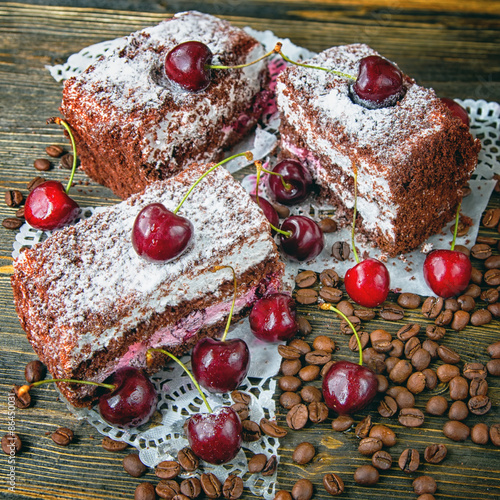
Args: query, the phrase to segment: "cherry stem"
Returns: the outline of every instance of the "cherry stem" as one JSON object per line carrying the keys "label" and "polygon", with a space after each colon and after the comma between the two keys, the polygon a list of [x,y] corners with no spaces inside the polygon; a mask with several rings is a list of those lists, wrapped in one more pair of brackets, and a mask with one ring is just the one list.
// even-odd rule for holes
{"label": "cherry stem", "polygon": [[181,366],[186,373],[189,377],[195,386],[204,402],[210,414],[214,412],[213,411],[208,402],[200,386],[190,371],[182,361],[174,355],[168,351],[160,348],[149,348],[146,354],[148,362],[151,358],[151,352],[158,352],[163,354],[169,357],[173,360],[180,366]]}
{"label": "cherry stem", "polygon": [[355,227],[357,212],[357,169],[355,165],[353,165],[354,179],[354,199],[353,218],[351,234],[352,245],[354,257],[355,257],[356,263],[360,262],[356,249],[354,235],[355,237]]}
{"label": "cherry stem", "polygon": [[282,45],[279,41],[275,47],[274,51],[280,55],[285,61],[294,65],[306,68],[321,70],[339,76],[352,80],[356,80],[356,77],[342,72],[331,69],[324,68],[319,66],[315,66],[297,62],[290,59],[282,53],[281,49]]}
{"label": "cherry stem", "polygon": [[455,221],[455,225],[454,229],[453,238],[451,245],[451,250],[453,251],[455,247],[458,230],[459,219],[460,217],[461,201],[458,205],[456,213]]}
{"label": "cherry stem", "polygon": [[241,69],[253,65],[270,56],[276,52],[275,49],[274,49],[255,60],[249,63],[242,64],[233,66],[219,65],[208,65],[204,66],[207,68],[214,69]]}
{"label": "cherry stem", "polygon": [[48,120],[47,119],[47,123],[54,123],[60,125],[64,127],[68,133],[72,146],[72,151],[73,161],[72,168],[69,180],[67,185],[65,189],[66,194],[68,194],[71,187],[76,170],[77,160],[77,154],[75,141],[71,129],[67,123],[67,122],[63,120],[58,117],[55,117]]}
{"label": "cherry stem", "polygon": [[21,396],[27,393],[31,388],[40,386],[41,385],[54,382],[58,382],[73,383],[85,385],[91,385],[106,388],[113,392],[116,388],[116,385],[110,384],[101,383],[90,381],[79,380],[73,379],[46,379],[26,385],[21,386],[18,391],[18,395]]}
{"label": "cherry stem", "polygon": [[[277,173],[273,172],[267,170],[262,167],[262,162],[258,161],[254,162],[257,171],[256,180],[256,200],[259,207],[260,207],[259,196],[259,185],[261,173],[263,171],[267,173],[281,176],[285,189],[287,184],[284,180],[282,174]],[[292,231],[285,231],[281,229],[276,227],[270,222],[269,223],[271,228],[278,233],[283,235],[288,238],[292,236]]]}
{"label": "cherry stem", "polygon": [[224,333],[221,339],[222,342],[224,342],[227,336],[231,322],[234,310],[237,294],[237,280],[235,271],[233,267],[229,265],[224,265],[222,266],[214,266],[212,269],[213,272],[224,269],[228,268],[232,271],[234,287],[234,291],[232,303],[226,325]]}
{"label": "cherry stem", "polygon": [[244,156],[246,157],[247,161],[251,162],[253,159],[253,154],[249,151],[247,151],[242,153],[236,154],[227,158],[216,164],[210,168],[201,176],[197,180],[190,188],[182,199],[178,206],[173,212],[175,215],[178,212],[183,204],[198,184],[209,174],[217,168],[222,165],[236,158]]}
{"label": "cherry stem", "polygon": [[346,315],[338,309],[329,303],[324,303],[319,306],[321,310],[329,310],[334,312],[338,314],[346,321],[353,331],[357,342],[359,353],[359,365],[362,366],[363,362],[362,345],[358,334],[355,327]]}

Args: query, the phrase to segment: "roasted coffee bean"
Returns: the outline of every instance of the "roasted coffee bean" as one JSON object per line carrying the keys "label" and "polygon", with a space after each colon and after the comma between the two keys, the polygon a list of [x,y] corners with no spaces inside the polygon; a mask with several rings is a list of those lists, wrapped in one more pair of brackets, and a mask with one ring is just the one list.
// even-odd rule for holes
{"label": "roasted coffee bean", "polygon": [[325,286],[321,288],[319,292],[319,296],[326,302],[333,303],[337,303],[342,299],[343,293],[341,289],[335,288]]}
{"label": "roasted coffee bean", "polygon": [[223,483],[222,490],[224,498],[231,500],[237,500],[242,496],[244,487],[242,478],[234,474],[230,474]]}
{"label": "roasted coffee bean", "polygon": [[398,420],[400,424],[406,427],[420,427],[424,422],[425,418],[423,413],[420,409],[416,408],[402,408],[399,413]]}
{"label": "roasted coffee bean", "polygon": [[457,366],[449,364],[444,364],[439,366],[436,370],[437,377],[441,382],[446,383],[456,376],[460,375],[460,370]]}
{"label": "roasted coffee bean", "polygon": [[473,257],[480,260],[485,260],[489,257],[491,256],[492,250],[490,246],[486,244],[476,244],[470,249],[471,253],[472,257]]}
{"label": "roasted coffee bean", "polygon": [[388,353],[389,356],[398,358],[401,357],[404,351],[404,344],[398,337],[397,339],[393,339],[391,342],[392,346],[391,350]]}
{"label": "roasted coffee bean", "polygon": [[9,432],[2,437],[1,442],[1,447],[3,452],[7,455],[17,454],[21,451],[22,447],[22,442],[17,433]]}
{"label": "roasted coffee bean", "polygon": [[377,452],[372,456],[372,465],[376,468],[380,470],[389,470],[392,465],[392,457],[386,450],[381,450]]}
{"label": "roasted coffee bean", "polygon": [[486,395],[488,391],[488,384],[486,380],[484,379],[479,378],[475,378],[471,380],[469,390],[469,394],[471,397],[483,395]]}
{"label": "roasted coffee bean", "polygon": [[356,316],[350,315],[352,316],[348,316],[349,322],[350,320],[351,326],[348,322],[344,319],[342,319],[340,325],[340,329],[343,334],[349,335],[354,333],[352,329],[351,325],[354,327],[356,331],[356,332],[360,332],[362,328],[361,319]]}
{"label": "roasted coffee bean", "polygon": [[302,402],[302,399],[298,393],[287,391],[281,394],[280,399],[280,403],[285,409],[289,409],[298,404]]}
{"label": "roasted coffee bean", "polygon": [[403,472],[410,473],[415,472],[418,468],[420,464],[420,456],[419,452],[415,449],[409,449],[404,450],[399,457],[398,464],[400,468]]}
{"label": "roasted coffee bean", "polygon": [[264,468],[267,462],[267,458],[265,454],[259,453],[260,454],[256,454],[249,460],[248,465],[248,469],[250,473],[260,473]]}
{"label": "roasted coffee bean", "polygon": [[295,299],[298,303],[306,305],[315,304],[318,299],[318,292],[313,289],[306,288],[302,289],[299,289],[296,294]]}
{"label": "roasted coffee bean", "polygon": [[318,402],[322,400],[322,394],[321,390],[316,387],[311,385],[307,385],[302,388],[300,392],[301,397],[303,401],[307,403]]}
{"label": "roasted coffee bean", "polygon": [[348,259],[350,254],[350,248],[349,244],[343,241],[338,241],[333,244],[331,254],[336,260],[340,261],[344,261]]}
{"label": "roasted coffee bean", "polygon": [[333,360],[330,361],[321,367],[320,376],[324,378],[325,376],[333,365],[337,362]]}
{"label": "roasted coffee bean", "polygon": [[450,398],[454,401],[467,399],[469,392],[469,387],[468,380],[461,376],[457,376],[450,380],[449,385],[449,390]]}
{"label": "roasted coffee bean", "polygon": [[2,222],[2,226],[7,229],[11,230],[15,230],[20,228],[23,224],[23,220],[18,218],[12,217],[7,217],[9,218],[5,218]]}
{"label": "roasted coffee bean", "polygon": [[25,207],[20,207],[15,213],[16,218],[19,218],[24,219],[25,217],[24,213]]}
{"label": "roasted coffee bean", "polygon": [[289,346],[299,351],[301,355],[305,355],[311,351],[311,347],[310,346],[305,340],[297,338],[293,338],[289,343]]}
{"label": "roasted coffee bean", "polygon": [[60,157],[63,153],[64,151],[62,147],[58,145],[50,145],[45,148],[47,155],[51,157],[56,158]]}
{"label": "roasted coffee bean", "polygon": [[385,353],[389,352],[392,348],[392,335],[388,332],[382,329],[378,329],[371,332],[370,337],[371,345],[377,352],[381,353]]}
{"label": "roasted coffee bean", "polygon": [[459,354],[457,352],[447,346],[441,345],[438,348],[437,352],[438,356],[444,363],[449,364],[455,364],[459,363],[461,359]]}
{"label": "roasted coffee bean", "polygon": [[168,500],[172,500],[174,497],[180,493],[180,488],[178,483],[174,480],[160,480],[156,487],[156,493],[160,498]]}
{"label": "roasted coffee bean", "polygon": [[357,317],[362,321],[369,321],[375,318],[376,314],[374,310],[372,309],[355,309],[353,314]]}
{"label": "roasted coffee bean", "polygon": [[469,295],[460,295],[457,299],[457,301],[460,306],[461,310],[468,312],[472,311],[475,307],[475,301],[473,297]]}
{"label": "roasted coffee bean", "polygon": [[413,370],[411,363],[407,359],[403,359],[396,363],[396,364],[389,374],[389,378],[396,384],[400,384],[406,381],[411,374]]}
{"label": "roasted coffee bean", "polygon": [[[199,459],[189,447],[185,447],[180,450],[177,455],[177,460],[182,468],[184,470],[188,472],[194,472],[198,467],[199,463]],[[234,403],[237,404],[243,404],[241,403]]]}
{"label": "roasted coffee bean", "polygon": [[406,387],[402,387],[398,392],[395,397],[396,403],[400,409],[409,408],[413,408],[415,405],[415,398],[413,393],[409,391]]}
{"label": "roasted coffee bean", "polygon": [[155,469],[155,475],[161,479],[174,479],[180,474],[181,468],[179,464],[175,461],[171,460],[166,460],[168,461],[163,461],[158,464]]}
{"label": "roasted coffee bean", "polygon": [[435,319],[439,315],[443,308],[444,304],[444,299],[440,297],[436,298],[437,297],[428,297],[424,302],[422,306],[422,314],[427,318],[431,319]]}
{"label": "roasted coffee bean", "polygon": [[448,409],[448,402],[443,396],[437,395],[432,397],[427,401],[426,408],[426,412],[432,415],[439,416],[443,415]]}
{"label": "roasted coffee bean", "polygon": [[251,420],[247,419],[242,422],[242,435],[243,441],[250,442],[258,441],[261,437],[261,431],[259,425],[255,422]]}
{"label": "roasted coffee bean", "polygon": [[422,372],[418,371],[411,374],[407,381],[407,388],[410,392],[414,394],[418,394],[422,392],[426,387],[426,380],[425,376]]}
{"label": "roasted coffee bean", "polygon": [[418,348],[411,357],[411,363],[414,368],[418,371],[423,371],[429,367],[431,360],[431,356],[428,351],[422,348]]}
{"label": "roasted coffee bean", "polygon": [[283,438],[287,434],[287,430],[279,426],[275,421],[271,421],[265,417],[260,420],[260,427],[262,432],[267,435],[272,437],[279,438]]}
{"label": "roasted coffee bean", "polygon": [[106,436],[102,440],[102,448],[110,452],[117,452],[125,450],[128,446],[128,443],[121,441],[117,441],[110,438]]}
{"label": "roasted coffee bean", "polygon": [[470,380],[478,378],[481,379],[485,379],[487,375],[486,367],[482,363],[474,362],[469,363],[465,363],[463,367],[463,373],[464,377]]}
{"label": "roasted coffee bean", "polygon": [[[357,338],[355,334],[353,334],[350,339],[348,345],[350,350],[355,352],[359,352],[359,347]],[[362,349],[365,349],[368,344],[370,338],[368,332],[363,332],[359,334],[359,339],[361,343]]]}
{"label": "roasted coffee bean", "polygon": [[309,419],[312,423],[320,423],[324,421],[328,418],[329,412],[328,408],[325,403],[317,401],[313,401],[308,405]]}
{"label": "roasted coffee bean", "polygon": [[34,162],[34,168],[39,171],[46,171],[50,170],[51,166],[51,162],[49,160],[45,159],[36,159]]}
{"label": "roasted coffee bean", "polygon": [[323,233],[328,234],[337,231],[337,224],[333,219],[329,218],[324,218],[320,220],[318,224]]}
{"label": "roasted coffee bean", "polygon": [[447,298],[449,299],[445,299],[444,306],[445,309],[454,312],[458,311],[460,308],[460,307],[457,300],[454,298]]}
{"label": "roasted coffee bean", "polygon": [[496,286],[500,285],[500,270],[498,269],[490,269],[485,272],[484,276],[484,280],[486,284],[492,286]]}
{"label": "roasted coffee bean", "polygon": [[287,491],[283,490],[279,490],[276,494],[274,498],[274,500],[293,500],[292,497],[291,493],[290,493]]}
{"label": "roasted coffee bean", "polygon": [[493,359],[500,359],[500,341],[498,341],[488,346],[487,351],[488,355]]}
{"label": "roasted coffee bean", "polygon": [[398,321],[404,318],[404,309],[396,304],[391,303],[387,303],[382,306],[379,312],[380,317],[388,321]]}
{"label": "roasted coffee bean", "polygon": [[298,377],[292,376],[283,376],[278,380],[278,384],[279,388],[283,391],[288,391],[293,392],[297,391],[300,387],[302,383],[302,382]]}
{"label": "roasted coffee bean", "polygon": [[342,300],[337,304],[336,308],[341,312],[348,317],[352,317],[354,313],[354,308],[352,304],[348,301],[346,300]]}
{"label": "roasted coffee bean", "polygon": [[425,339],[422,343],[422,348],[428,351],[431,357],[431,359],[433,359],[437,358],[437,349],[440,345],[438,343],[430,339]]}
{"label": "roasted coffee bean", "polygon": [[487,324],[491,322],[493,318],[492,319],[492,315],[490,311],[486,309],[478,309],[472,313],[470,319],[470,323],[474,326],[479,326]]}
{"label": "roasted coffee bean", "polygon": [[316,365],[307,365],[299,370],[298,375],[298,376],[302,381],[306,382],[310,382],[315,380],[319,377],[320,371],[320,366]]}
{"label": "roasted coffee bean", "polygon": [[345,488],[344,483],[340,476],[336,474],[332,473],[328,473],[323,476],[323,485],[325,489],[330,495],[335,496],[339,495],[343,493]]}
{"label": "roasted coffee bean", "polygon": [[147,470],[147,468],[141,461],[138,454],[133,453],[126,455],[123,459],[123,468],[130,476],[138,478],[145,474]]}
{"label": "roasted coffee bean", "polygon": [[500,292],[495,288],[489,288],[489,289],[482,291],[481,296],[480,295],[481,300],[489,304],[497,303],[500,297]]}
{"label": "roasted coffee bean", "polygon": [[320,366],[325,364],[331,360],[332,356],[331,352],[324,351],[320,350],[316,350],[310,352],[305,355],[305,361],[309,364],[314,365],[318,365]]}
{"label": "roasted coffee bean", "polygon": [[334,288],[338,285],[339,281],[339,277],[337,273],[332,269],[326,269],[320,273],[320,281],[322,285]]}
{"label": "roasted coffee bean", "polygon": [[138,485],[135,490],[134,496],[134,500],[156,500],[157,497],[154,485],[148,482],[143,482]]}
{"label": "roasted coffee bean", "polygon": [[396,443],[396,435],[394,431],[388,427],[382,424],[378,424],[372,426],[369,433],[369,437],[377,438],[381,440],[384,446],[389,447],[393,447]]}
{"label": "roasted coffee bean", "polygon": [[308,320],[303,316],[299,316],[297,320],[298,326],[298,331],[301,335],[306,336],[307,336],[312,332],[312,328]]}
{"label": "roasted coffee bean", "polygon": [[437,325],[427,325],[426,330],[426,335],[429,339],[434,341],[438,341],[445,337],[446,329]]}
{"label": "roasted coffee bean", "polygon": [[292,455],[292,461],[300,465],[304,465],[310,462],[314,458],[316,451],[314,447],[311,443],[307,442],[303,442],[297,445]]}
{"label": "roasted coffee bean", "polygon": [[46,180],[42,177],[36,177],[34,178],[28,182],[27,187],[28,191],[30,192],[45,181]]}
{"label": "roasted coffee bean", "polygon": [[8,207],[18,207],[23,203],[24,199],[24,197],[22,193],[18,190],[7,190],[5,193],[5,202]]}
{"label": "roasted coffee bean", "polygon": [[398,406],[395,399],[387,395],[386,394],[381,401],[378,407],[378,412],[382,417],[389,418],[396,414],[397,410],[398,410]]}
{"label": "roasted coffee bean", "polygon": [[41,380],[45,377],[46,373],[46,367],[41,361],[37,360],[33,360],[28,362],[25,368],[24,372],[26,381],[30,384]]}
{"label": "roasted coffee bean", "polygon": [[500,255],[495,255],[490,257],[484,262],[484,264],[486,269],[499,269],[500,267]]}
{"label": "roasted coffee bean", "polygon": [[377,391],[381,393],[382,393],[386,392],[389,386],[389,382],[387,377],[381,374],[377,374],[377,378],[378,384]]}
{"label": "roasted coffee bean", "polygon": [[482,283],[483,279],[483,273],[478,269],[472,266],[470,282],[480,285]]}
{"label": "roasted coffee bean", "polygon": [[419,348],[420,350],[421,348],[421,343],[418,337],[412,337],[412,338],[408,340],[405,344],[404,349],[404,354],[406,358],[411,360],[413,356]]}
{"label": "roasted coffee bean", "polygon": [[427,446],[424,452],[424,457],[425,461],[429,463],[436,464],[440,463],[446,458],[447,452],[447,448],[444,444],[436,443]]}
{"label": "roasted coffee bean", "polygon": [[354,421],[352,417],[347,415],[342,415],[332,420],[332,430],[339,432],[343,432],[343,431],[347,430],[353,425]]}
{"label": "roasted coffee bean", "polygon": [[402,293],[398,296],[397,301],[398,305],[406,309],[415,309],[419,307],[421,303],[421,299],[419,295],[412,293]]}
{"label": "roasted coffee bean", "polygon": [[494,446],[499,447],[500,447],[500,424],[496,423],[496,424],[491,425],[489,431],[489,436],[491,441]]}
{"label": "roasted coffee bean", "polygon": [[370,430],[372,426],[372,419],[370,414],[369,414],[361,420],[357,425],[355,428],[355,434],[358,438],[362,439],[368,437]]}
{"label": "roasted coffee bean", "polygon": [[493,304],[489,304],[487,307],[488,310],[492,313],[493,317],[498,318],[500,317],[500,302],[497,302]]}
{"label": "roasted coffee bean", "polygon": [[292,488],[291,493],[293,500],[309,500],[313,497],[314,489],[313,483],[310,480],[302,478],[297,481]]}
{"label": "roasted coffee bean", "polygon": [[449,420],[444,424],[443,428],[443,432],[446,437],[454,441],[464,441],[468,438],[470,434],[470,430],[467,425],[460,421],[453,420]]}
{"label": "roasted coffee bean", "polygon": [[445,326],[449,325],[452,321],[453,317],[453,313],[451,310],[445,309],[439,314],[435,320],[435,324],[438,326]]}
{"label": "roasted coffee bean", "polygon": [[371,486],[375,485],[378,481],[380,476],[377,469],[371,465],[364,465],[357,468],[354,473],[354,478],[355,482],[363,486]]}
{"label": "roasted coffee bean", "polygon": [[299,358],[294,359],[284,359],[281,364],[280,369],[281,373],[286,376],[293,376],[298,374],[302,367],[302,364]]}
{"label": "roasted coffee bean", "polygon": [[429,368],[427,368],[422,371],[426,379],[426,388],[430,390],[434,390],[437,385],[438,381],[436,373],[433,369]]}
{"label": "roasted coffee bean", "polygon": [[308,409],[306,405],[301,403],[292,407],[287,413],[286,420],[288,427],[294,430],[299,430],[303,428],[307,423],[309,417],[308,413]]}
{"label": "roasted coffee bean", "polygon": [[14,397],[14,404],[17,408],[24,409],[28,408],[31,404],[31,397],[29,392],[25,392],[25,393],[20,395],[19,392],[20,386],[14,385],[10,391],[10,395]]}
{"label": "roasted coffee bean", "polygon": [[483,445],[488,443],[489,439],[489,431],[488,426],[484,423],[478,423],[472,427],[470,435],[471,439],[475,444],[479,444]]}
{"label": "roasted coffee bean", "polygon": [[453,319],[450,326],[453,330],[458,331],[464,330],[467,325],[468,325],[470,318],[470,313],[466,311],[462,310],[461,310],[454,312]]}
{"label": "roasted coffee bean", "polygon": [[71,153],[65,153],[60,159],[60,167],[67,170],[72,170],[74,161],[73,156]]}
{"label": "roasted coffee bean", "polygon": [[494,209],[490,209],[486,210],[483,216],[481,224],[487,228],[494,228],[499,224],[500,220],[500,209],[496,208]]}
{"label": "roasted coffee bean", "polygon": [[490,398],[486,395],[477,395],[479,396],[474,396],[470,398],[467,404],[470,412],[476,415],[483,415],[489,412],[491,409],[492,404]]}
{"label": "roasted coffee bean", "polygon": [[458,421],[462,421],[466,419],[469,415],[469,411],[468,407],[466,403],[462,401],[454,401],[449,408],[448,417],[451,420]]}
{"label": "roasted coffee bean", "polygon": [[173,500],[190,500],[190,498],[185,495],[181,493],[177,493],[172,499]]}
{"label": "roasted coffee bean", "polygon": [[273,201],[271,203],[273,207],[276,211],[280,219],[284,219],[290,216],[290,210],[288,207],[281,204]]}
{"label": "roasted coffee bean", "polygon": [[222,493],[222,487],[221,483],[217,477],[212,473],[203,473],[200,478],[201,487],[207,497],[211,499],[215,499],[220,497]]}
{"label": "roasted coffee bean", "polygon": [[323,335],[318,335],[313,341],[312,346],[314,350],[324,351],[330,353],[334,352],[336,347],[334,340],[327,336]]}
{"label": "roasted coffee bean", "polygon": [[72,430],[65,427],[61,427],[55,430],[51,435],[51,440],[58,445],[63,446],[68,446],[72,442],[74,438],[74,434]]}
{"label": "roasted coffee bean", "polygon": [[433,494],[437,491],[437,486],[436,482],[433,477],[426,475],[415,478],[412,484],[414,491],[416,495],[429,494]]}
{"label": "roasted coffee bean", "polygon": [[384,372],[386,368],[385,363],[385,354],[379,353],[371,347],[363,350],[363,358],[364,364],[378,374]]}
{"label": "roasted coffee bean", "polygon": [[363,455],[368,456],[372,456],[376,452],[382,450],[383,444],[381,440],[377,438],[373,437],[367,437],[360,440],[358,447],[358,451]]}
{"label": "roasted coffee bean", "polygon": [[295,280],[296,285],[300,288],[307,288],[311,287],[315,284],[317,280],[317,276],[315,272],[310,270],[306,270],[301,272],[296,275]]}
{"label": "roasted coffee bean", "polygon": [[400,341],[405,342],[409,340],[411,338],[417,336],[420,331],[420,325],[414,323],[410,323],[410,324],[405,325],[398,330],[396,334],[397,337]]}

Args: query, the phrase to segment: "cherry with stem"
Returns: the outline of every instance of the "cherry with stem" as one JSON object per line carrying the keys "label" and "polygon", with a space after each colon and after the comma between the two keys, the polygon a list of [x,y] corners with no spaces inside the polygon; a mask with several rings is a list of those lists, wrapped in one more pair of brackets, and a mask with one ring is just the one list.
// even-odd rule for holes
{"label": "cherry with stem", "polygon": [[390,281],[389,273],[385,265],[377,259],[371,258],[360,261],[356,249],[354,237],[357,212],[357,169],[354,165],[354,200],[353,219],[351,233],[351,237],[353,252],[357,264],[346,272],[344,280],[344,284],[349,297],[358,304],[367,307],[377,307],[385,301],[389,293]]}
{"label": "cherry with stem", "polygon": [[320,305],[320,309],[333,311],[341,316],[348,324],[352,330],[357,342],[359,353],[359,364],[344,360],[335,362],[325,375],[322,384],[322,390],[325,403],[328,407],[340,415],[350,415],[365,408],[374,398],[378,389],[378,380],[376,375],[373,371],[363,365],[362,345],[358,334],[354,326],[347,316],[334,306],[328,303],[324,303]]}

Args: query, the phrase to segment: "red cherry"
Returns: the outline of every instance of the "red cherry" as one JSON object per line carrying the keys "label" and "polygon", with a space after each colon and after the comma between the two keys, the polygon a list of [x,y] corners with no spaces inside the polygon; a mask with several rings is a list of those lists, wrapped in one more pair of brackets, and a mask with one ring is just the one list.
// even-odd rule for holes
{"label": "red cherry", "polygon": [[340,415],[350,415],[359,411],[366,407],[374,398],[377,393],[378,387],[377,376],[371,369],[349,361],[339,361],[334,363],[325,376],[322,385],[322,390],[325,403],[328,407]]}
{"label": "red cherry", "polygon": [[[264,214],[271,224],[275,227],[279,227],[279,217],[276,211],[269,201],[259,196],[258,201],[259,207],[263,210]],[[250,195],[256,203],[257,203],[257,199],[255,195]],[[274,229],[273,232],[274,234]]]}
{"label": "red cherry", "polygon": [[211,79],[210,65],[212,61],[213,54],[207,45],[197,41],[187,41],[176,46],[167,54],[165,62],[165,71],[168,78],[179,85],[183,88],[190,91],[199,91],[203,90],[209,86]]}
{"label": "red cherry", "polygon": [[272,342],[285,341],[293,337],[298,332],[298,324],[296,318],[296,308],[295,303],[291,296],[283,293],[275,293],[260,299],[254,304],[249,317],[250,328],[254,335],[261,340],[268,342]]}
{"label": "red cherry", "polygon": [[192,372],[197,381],[205,388],[209,391],[215,393],[225,393],[233,391],[237,388],[247,375],[250,363],[250,353],[246,342],[240,339],[234,339],[222,341],[209,338],[205,338],[198,341],[193,349],[191,359]]}
{"label": "red cherry", "polygon": [[291,236],[288,237],[280,233],[281,248],[292,260],[301,261],[311,260],[322,252],[324,245],[324,236],[322,231],[316,222],[308,217],[304,216],[289,216],[283,223],[281,227],[283,231],[292,232]]}
{"label": "red cherry", "polygon": [[356,81],[351,88],[351,95],[355,103],[363,106],[369,109],[376,109],[395,105],[403,96],[405,91],[403,84],[403,76],[400,70],[391,62],[377,55],[361,58],[359,72]]}
{"label": "red cherry", "polygon": [[[308,169],[304,167],[301,163],[295,160],[287,159],[279,162],[271,171],[281,174],[282,177],[275,175],[269,175],[268,180],[268,186],[275,200],[280,203],[286,205],[293,205],[304,201],[309,195],[312,189],[313,182],[312,177]],[[283,184],[283,180],[290,185],[288,190]]]}
{"label": "red cherry", "polygon": [[439,249],[431,252],[426,256],[423,268],[424,279],[433,292],[437,295],[444,298],[449,298],[458,295],[467,288],[470,280],[472,267],[470,260],[464,253],[452,250]]}
{"label": "red cherry", "polygon": [[189,220],[170,211],[163,205],[159,203],[153,203],[143,208],[137,217],[134,223],[132,233],[132,244],[138,255],[151,262],[167,262],[173,260],[183,252],[188,246],[192,238],[194,228]]}
{"label": "red cherry", "polygon": [[470,118],[466,110],[459,104],[450,98],[442,97],[441,101],[449,108],[453,115],[460,119],[468,128],[470,124]]}
{"label": "red cherry", "polygon": [[26,200],[24,214],[26,220],[33,228],[41,230],[51,230],[58,229],[72,222],[79,215],[79,205],[67,195],[63,186],[59,181],[45,181],[34,189],[28,196]]}
{"label": "red cherry", "polygon": [[125,367],[118,370],[109,377],[105,382],[116,386],[113,391],[104,393],[100,396],[98,404],[99,410],[102,417],[105,421],[111,424],[125,429],[139,426],[149,421],[157,406],[158,398],[156,391],[151,381],[144,374],[141,370],[133,367]]}
{"label": "red cherry", "polygon": [[385,265],[377,259],[370,258],[360,262],[346,272],[344,280],[346,291],[351,299],[355,301],[356,303],[365,307],[377,307],[385,301],[389,293],[390,281],[389,273]]}
{"label": "red cherry", "polygon": [[236,456],[241,447],[242,441],[242,427],[240,419],[237,413],[231,407],[221,407],[212,413],[202,414],[198,413],[190,417],[185,428],[188,441],[192,450],[196,456],[209,463],[218,465],[229,462]]}

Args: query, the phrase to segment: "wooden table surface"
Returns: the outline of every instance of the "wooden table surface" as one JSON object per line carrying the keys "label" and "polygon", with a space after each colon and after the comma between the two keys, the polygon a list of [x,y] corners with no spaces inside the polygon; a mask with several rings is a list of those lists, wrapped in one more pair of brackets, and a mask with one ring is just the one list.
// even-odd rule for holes
{"label": "wooden table surface", "polygon": [[[46,119],[57,114],[61,96],[61,85],[53,80],[44,66],[65,61],[68,56],[93,43],[117,37],[156,23],[177,11],[195,9],[225,17],[236,25],[270,30],[314,51],[338,44],[365,42],[395,61],[421,84],[432,87],[442,96],[500,101],[500,1],[418,0],[326,0],[310,1],[302,0],[146,1],[132,0],[38,1],[0,2],[0,185],[3,190],[18,189],[27,194],[26,183],[39,173],[32,166],[36,158],[45,157],[45,146],[64,143],[60,128],[44,124]],[[278,477],[280,487],[290,490],[297,477],[311,478],[316,488],[315,498],[329,498],[320,483],[325,472],[339,472],[346,484],[345,498],[362,500],[375,498],[406,499],[416,498],[411,485],[413,478],[422,473],[433,475],[438,484],[437,499],[500,499],[500,450],[492,445],[478,446],[470,441],[455,443],[446,439],[441,431],[445,418],[429,417],[421,429],[403,429],[396,420],[379,417],[375,403],[355,418],[357,422],[369,412],[377,422],[389,424],[397,433],[398,443],[391,451],[396,459],[404,448],[413,447],[422,452],[429,443],[444,442],[449,446],[449,456],[441,465],[422,464],[417,474],[404,475],[396,466],[382,474],[379,484],[371,488],[358,486],[352,479],[356,467],[370,461],[357,452],[357,439],[352,431],[344,434],[332,433],[329,418],[325,423],[297,432],[291,432],[283,439]],[[9,467],[7,455],[0,456],[0,497],[8,499],[34,498],[55,499],[101,499],[132,498],[135,487],[142,480],[156,481],[152,470],[143,479],[135,479],[124,473],[121,461],[126,452],[112,454],[101,449],[99,433],[87,423],[76,420],[58,399],[53,386],[34,391],[32,408],[15,412],[15,427],[23,442],[23,450],[15,459],[15,491],[9,493],[7,479]],[[0,341],[0,434],[7,432],[7,395],[13,384],[23,382],[24,364],[36,358],[14,313],[8,268],[15,232],[0,227],[0,302],[1,306]],[[500,338],[498,320],[489,325],[475,328],[471,326],[459,334],[449,329],[443,343],[461,352],[463,361],[487,361],[486,346]],[[334,335],[341,348],[337,356],[350,357],[345,337],[332,333],[338,330],[338,321],[329,313],[320,313],[312,305],[299,310],[310,319],[314,334]],[[109,191],[91,182],[80,171],[73,195],[81,206],[113,204],[117,199]],[[500,382],[489,376],[492,411],[484,417],[469,417],[467,423],[472,425],[481,420],[489,424],[500,423]],[[316,445],[318,454],[312,464],[304,466],[291,465],[291,453],[295,445],[307,439]],[[425,326],[429,322],[418,311],[407,314],[402,322],[386,323],[379,319],[366,323],[367,332],[382,326],[394,333],[404,322],[415,321]],[[76,438],[66,449],[55,445],[47,435],[60,426],[73,428]],[[64,180],[68,172],[54,167],[48,174],[52,178]],[[12,217],[15,210],[1,202],[0,218]],[[417,407],[423,408],[429,396],[428,392],[417,396]],[[442,383],[432,393],[447,395],[447,387]],[[500,205],[496,194],[491,201],[491,207]],[[482,233],[498,237],[496,230],[486,232],[483,228]],[[280,410],[278,420],[284,423],[284,412]]]}

